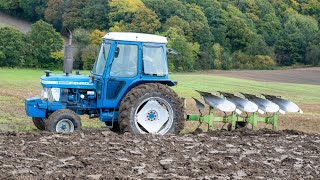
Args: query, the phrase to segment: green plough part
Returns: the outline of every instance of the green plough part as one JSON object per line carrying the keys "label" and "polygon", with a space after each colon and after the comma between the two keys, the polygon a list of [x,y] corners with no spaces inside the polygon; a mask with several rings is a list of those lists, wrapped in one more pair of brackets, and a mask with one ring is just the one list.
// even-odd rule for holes
{"label": "green plough part", "polygon": [[218,122],[227,123],[231,124],[231,130],[237,129],[236,128],[236,124],[239,122],[245,122],[252,125],[252,130],[257,130],[257,127],[258,123],[272,124],[273,130],[277,130],[278,126],[278,113],[274,113],[271,115],[266,114],[266,117],[261,117],[258,112],[250,113],[252,114],[245,116],[247,117],[243,117],[239,115],[235,112],[233,112],[229,115],[223,116],[218,116],[214,113],[214,109],[210,107],[209,114],[207,115],[191,115],[193,114],[186,115],[185,119],[188,121],[197,121],[201,123],[199,124],[206,123],[208,126],[208,131],[210,128],[214,128],[214,124]]}

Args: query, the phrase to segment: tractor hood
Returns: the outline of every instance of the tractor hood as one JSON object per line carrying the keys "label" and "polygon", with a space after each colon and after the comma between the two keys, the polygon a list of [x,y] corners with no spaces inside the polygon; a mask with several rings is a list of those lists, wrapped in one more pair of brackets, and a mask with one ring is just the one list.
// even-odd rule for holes
{"label": "tractor hood", "polygon": [[74,75],[70,74],[68,75],[64,74],[58,75],[51,74],[48,76],[45,75],[41,77],[41,83],[43,87],[48,88],[66,88],[85,89],[93,89],[93,84],[94,83],[90,82],[90,79],[88,75]]}

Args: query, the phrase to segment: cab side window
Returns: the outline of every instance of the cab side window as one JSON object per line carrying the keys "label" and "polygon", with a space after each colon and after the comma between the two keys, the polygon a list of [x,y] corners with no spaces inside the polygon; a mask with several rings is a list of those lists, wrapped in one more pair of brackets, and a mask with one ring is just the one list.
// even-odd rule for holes
{"label": "cab side window", "polygon": [[164,51],[163,47],[144,46],[143,49],[143,66],[144,74],[148,75],[159,76],[163,76],[167,74],[167,67],[164,55]]}
{"label": "cab side window", "polygon": [[138,63],[138,47],[137,45],[119,44],[118,44],[114,59],[113,60],[111,67],[110,74],[111,77],[133,77],[137,75]]}

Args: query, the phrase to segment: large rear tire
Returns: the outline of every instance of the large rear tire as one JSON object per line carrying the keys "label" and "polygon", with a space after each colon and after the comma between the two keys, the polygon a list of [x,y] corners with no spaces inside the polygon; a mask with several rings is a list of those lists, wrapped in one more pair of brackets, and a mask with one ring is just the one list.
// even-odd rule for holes
{"label": "large rear tire", "polygon": [[45,128],[46,130],[51,132],[66,133],[71,133],[75,131],[76,130],[80,130],[82,126],[81,123],[81,119],[78,114],[77,115],[74,111],[67,109],[63,109],[53,112],[45,122]]}
{"label": "large rear tire", "polygon": [[134,88],[122,99],[119,112],[119,121],[120,129],[121,133],[128,132],[135,134],[146,134],[148,133],[164,135],[165,134],[178,134],[184,127],[184,113],[183,102],[175,92],[167,86],[157,83],[147,83],[138,86]]}
{"label": "large rear tire", "polygon": [[43,118],[32,117],[32,120],[34,124],[37,128],[38,129],[42,131],[45,130],[45,122]]}

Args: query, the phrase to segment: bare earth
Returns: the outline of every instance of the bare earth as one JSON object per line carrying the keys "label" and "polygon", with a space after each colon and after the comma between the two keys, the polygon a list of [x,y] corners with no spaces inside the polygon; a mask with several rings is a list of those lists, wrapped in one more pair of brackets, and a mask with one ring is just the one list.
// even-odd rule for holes
{"label": "bare earth", "polygon": [[122,179],[126,178],[137,179],[189,179],[193,178],[204,179],[320,179],[320,135],[310,135],[292,131],[284,131],[276,132],[266,129],[255,132],[245,129],[241,129],[233,132],[217,131],[192,135],[176,136],[172,135],[168,136],[134,136],[129,134],[119,135],[107,130],[89,130],[69,135],[42,133],[0,133],[0,179]]}
{"label": "bare earth", "polygon": [[18,29],[20,31],[24,33],[26,33],[30,31],[31,29],[31,23],[18,19],[8,15],[1,12],[0,13],[0,26],[2,25],[14,27]]}
{"label": "bare earth", "polygon": [[312,68],[302,68],[298,69],[282,70],[254,70],[232,71],[215,71],[211,74],[221,76],[238,78],[245,79],[260,81],[265,82],[279,82],[290,83],[305,84],[320,85],[320,67],[316,67]]}

